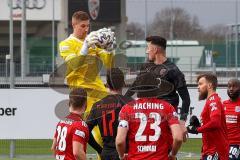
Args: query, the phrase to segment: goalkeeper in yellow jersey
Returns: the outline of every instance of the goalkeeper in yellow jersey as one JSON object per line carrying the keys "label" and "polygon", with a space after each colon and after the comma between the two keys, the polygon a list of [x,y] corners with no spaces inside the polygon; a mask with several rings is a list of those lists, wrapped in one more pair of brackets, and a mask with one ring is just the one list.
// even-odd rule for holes
{"label": "goalkeeper in yellow jersey", "polygon": [[[70,88],[84,88],[87,92],[88,96],[87,101],[87,107],[85,117],[88,116],[89,113],[93,104],[101,99],[107,95],[107,90],[104,85],[99,75],[102,65],[104,65],[107,69],[112,67],[113,54],[112,53],[115,41],[113,34],[110,30],[105,28],[97,31],[94,31],[88,34],[90,24],[90,20],[88,14],[82,11],[78,11],[73,14],[72,18],[72,22],[73,32],[68,38],[60,42],[59,47],[61,57],[64,59],[67,66],[67,70],[65,76],[67,83]],[[95,138],[98,143],[102,144],[100,134],[98,129],[95,129],[94,132]]]}

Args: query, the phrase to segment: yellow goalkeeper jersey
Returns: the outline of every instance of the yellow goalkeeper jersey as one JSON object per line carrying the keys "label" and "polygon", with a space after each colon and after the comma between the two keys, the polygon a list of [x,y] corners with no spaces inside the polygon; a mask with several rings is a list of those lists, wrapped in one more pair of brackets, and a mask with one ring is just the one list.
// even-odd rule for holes
{"label": "yellow goalkeeper jersey", "polygon": [[88,51],[88,55],[84,56],[80,54],[81,49],[83,44],[83,40],[78,39],[72,35],[71,34],[68,38],[63,41],[61,41],[59,45],[59,49],[61,57],[65,60],[65,62],[67,65],[66,77],[67,83],[71,89],[72,88],[81,87],[86,88],[103,91],[107,91],[99,75],[100,70],[103,65],[107,68],[113,67],[112,66],[113,62],[113,54],[106,52],[106,51],[96,47],[97,48],[92,48],[90,47]]}

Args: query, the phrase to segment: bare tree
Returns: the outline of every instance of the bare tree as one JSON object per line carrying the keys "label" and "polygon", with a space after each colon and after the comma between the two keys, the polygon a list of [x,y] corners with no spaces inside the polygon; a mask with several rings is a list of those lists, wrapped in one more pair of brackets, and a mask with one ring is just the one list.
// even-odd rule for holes
{"label": "bare tree", "polygon": [[205,29],[204,38],[203,40],[205,41],[209,41],[209,42],[213,40],[213,41],[217,42],[220,41],[224,41],[225,39],[225,35],[228,31],[228,27],[225,25],[221,24],[217,24],[212,26],[211,26]]}
{"label": "bare tree", "polygon": [[143,27],[144,26],[139,23],[133,22],[132,22],[128,24],[127,25],[127,39],[132,40],[144,40],[144,35],[145,35]]}
{"label": "bare tree", "polygon": [[171,24],[173,28],[173,30],[172,28],[173,34],[173,38],[176,39],[195,39],[202,31],[201,25],[200,27],[198,19],[196,16],[191,17],[184,9],[178,7],[176,8],[166,8],[156,14],[153,23],[152,23],[149,31],[148,32],[149,34],[153,34],[162,35],[162,36],[167,38],[168,39],[170,38],[171,30]]}

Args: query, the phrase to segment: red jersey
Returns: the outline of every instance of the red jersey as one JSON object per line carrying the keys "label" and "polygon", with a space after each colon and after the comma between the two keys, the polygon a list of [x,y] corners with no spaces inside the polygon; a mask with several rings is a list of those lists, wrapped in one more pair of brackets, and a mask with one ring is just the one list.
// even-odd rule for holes
{"label": "red jersey", "polygon": [[159,159],[164,160],[168,160],[169,142],[169,138],[168,138],[171,133],[170,127],[168,126],[175,124],[179,124],[178,117],[177,119],[177,114],[172,106],[168,102],[154,98],[141,98],[137,100],[125,105],[120,111],[119,120],[120,120],[119,125],[121,124],[121,121],[128,124],[128,141],[129,139],[128,146],[129,150],[128,151],[128,160],[140,160],[144,159],[159,160]]}
{"label": "red jersey", "polygon": [[217,93],[213,93],[207,100],[204,107],[202,112],[201,115],[202,126],[198,128],[198,132],[202,133],[202,141],[203,145],[202,152],[202,156],[205,155],[212,155],[216,153],[217,152],[221,160],[228,160],[228,156],[229,146],[227,136],[227,132],[224,108],[220,98]]}
{"label": "red jersey", "polygon": [[73,141],[77,141],[84,145],[84,151],[86,154],[86,145],[88,141],[89,135],[89,133],[87,125],[80,117],[78,114],[71,113],[64,119],[66,120],[61,120],[58,124],[56,128],[55,137],[57,141],[56,146],[56,154],[55,152],[56,158],[58,160],[74,160],[75,158],[73,155],[73,146],[72,148]]}
{"label": "red jersey", "polygon": [[238,98],[237,101],[235,101],[227,100],[223,102],[225,109],[226,120],[227,128],[227,132],[228,136],[229,144],[235,144],[240,145],[240,98]]}

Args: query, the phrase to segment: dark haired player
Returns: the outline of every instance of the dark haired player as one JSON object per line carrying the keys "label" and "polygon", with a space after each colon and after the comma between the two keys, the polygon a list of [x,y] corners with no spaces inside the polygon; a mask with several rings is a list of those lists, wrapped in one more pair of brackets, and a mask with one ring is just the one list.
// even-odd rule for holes
{"label": "dark haired player", "polygon": [[[117,135],[118,119],[119,113],[122,107],[123,106],[130,101],[132,101],[132,99],[124,96],[122,94],[122,89],[125,85],[123,72],[118,68],[113,68],[107,72],[107,85],[110,91],[110,94],[94,104],[89,116],[87,122],[89,129],[90,132],[94,127],[98,125],[101,133],[101,136],[103,140],[103,148],[101,154],[101,159],[104,160],[118,160],[118,154],[116,150],[115,143],[116,133]],[[99,152],[99,146],[92,145],[92,144],[94,140],[92,136],[92,134],[90,134],[90,138],[89,143],[93,148]]]}
{"label": "dark haired player", "polygon": [[[158,87],[159,81],[152,73],[148,72],[148,73],[141,74],[137,78],[136,85],[130,89],[136,91],[138,99],[129,103],[124,106],[120,112],[119,119],[119,123],[116,141],[116,145],[120,160],[125,159],[125,155],[124,152],[126,147],[129,147],[127,159],[130,160],[176,160],[176,156],[181,145],[183,140],[182,131],[181,127],[179,124],[178,118],[174,108],[167,102],[156,97],[157,93],[161,92],[161,87]],[[172,145],[172,149],[169,154],[169,139],[170,135],[173,140]],[[128,144],[126,141],[128,138]]]}
{"label": "dark haired player", "polygon": [[[165,100],[168,102],[172,105],[173,105],[176,110],[177,111],[179,103],[179,96],[181,97],[182,101],[182,106],[180,114],[180,119],[186,121],[189,110],[190,102],[190,98],[185,79],[184,75],[174,63],[169,60],[166,56],[166,48],[167,42],[165,38],[158,36],[150,36],[146,38],[147,44],[147,48],[146,52],[148,57],[149,62],[143,65],[141,69],[141,72],[150,72],[154,74],[157,78],[160,78],[169,82],[173,85],[173,89],[171,92],[163,94],[159,94],[157,98]],[[129,90],[126,94],[128,96],[132,96],[134,93]],[[134,87],[134,82],[133,85]]]}
{"label": "dark haired player", "polygon": [[240,160],[240,96],[239,98],[240,90],[240,81],[236,79],[232,79],[228,81],[228,86],[227,93],[229,97],[229,99],[224,101],[223,103],[225,108],[225,114],[226,118],[227,130],[228,138],[230,146],[229,149],[229,160]]}
{"label": "dark haired player", "polygon": [[[216,92],[217,84],[217,77],[212,74],[202,74],[197,77],[199,96],[199,100],[207,100],[201,114],[201,119],[202,125],[197,125],[200,123],[194,123],[190,124],[187,128],[189,133],[195,134],[202,133],[202,145],[203,143],[202,152],[202,160],[228,160],[228,155],[229,145],[227,137],[227,131],[226,122],[223,104],[222,105],[221,99]],[[198,120],[196,117],[195,120],[197,122]],[[190,119],[193,120],[193,118]],[[193,124],[198,124],[196,125]]]}

